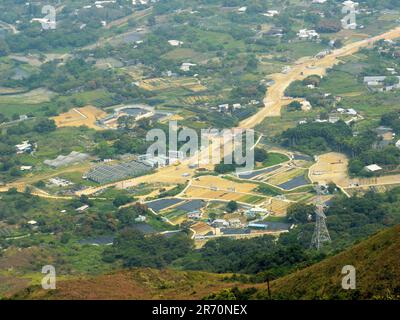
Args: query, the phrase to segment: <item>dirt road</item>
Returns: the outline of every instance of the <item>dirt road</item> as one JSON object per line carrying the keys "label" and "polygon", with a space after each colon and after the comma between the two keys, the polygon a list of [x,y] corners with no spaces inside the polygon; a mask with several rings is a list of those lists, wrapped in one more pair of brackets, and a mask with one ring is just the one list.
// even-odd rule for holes
{"label": "dirt road", "polygon": [[322,76],[326,74],[326,70],[332,67],[339,62],[339,58],[347,56],[356,53],[360,49],[369,46],[375,42],[383,39],[390,40],[400,37],[400,27],[397,28],[380,35],[360,41],[352,43],[334,51],[330,54],[320,59],[313,57],[302,58],[285,74],[281,73],[272,75],[272,79],[275,83],[268,89],[264,102],[264,108],[254,115],[244,120],[240,123],[239,127],[244,128],[253,128],[262,122],[266,117],[276,117],[280,116],[282,106],[288,102],[283,101],[285,91],[292,82],[298,80],[303,80],[308,76],[316,74]]}

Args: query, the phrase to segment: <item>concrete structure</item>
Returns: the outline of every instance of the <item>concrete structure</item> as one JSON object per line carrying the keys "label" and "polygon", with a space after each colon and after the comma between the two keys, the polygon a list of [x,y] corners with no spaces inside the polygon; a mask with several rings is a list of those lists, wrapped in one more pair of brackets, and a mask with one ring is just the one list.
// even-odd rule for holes
{"label": "concrete structure", "polygon": [[376,172],[382,170],[382,168],[376,164],[371,164],[373,165],[366,166],[364,169],[369,172],[373,172],[371,173]]}

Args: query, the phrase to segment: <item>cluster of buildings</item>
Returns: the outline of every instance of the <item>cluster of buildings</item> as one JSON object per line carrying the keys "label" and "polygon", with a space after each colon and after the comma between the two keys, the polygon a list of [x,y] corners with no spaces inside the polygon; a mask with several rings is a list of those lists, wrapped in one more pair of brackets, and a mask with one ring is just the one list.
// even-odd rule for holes
{"label": "cluster of buildings", "polygon": [[298,38],[302,40],[316,40],[320,38],[320,34],[315,30],[311,29],[310,30],[306,29],[301,29],[297,34]]}
{"label": "cluster of buildings", "polygon": [[[210,107],[211,110],[218,110],[218,112],[223,113],[232,112],[245,107],[241,103],[237,103],[229,104],[225,103],[227,104],[221,104],[216,107]],[[258,105],[260,102],[257,100],[251,100],[249,104],[255,106],[253,105]]]}
{"label": "cluster of buildings", "polygon": [[[393,79],[397,78],[397,83],[389,83],[391,84],[386,83],[387,76],[366,76],[363,81],[371,91],[383,92],[386,91],[392,91],[398,89],[400,89],[400,76],[393,76]],[[386,70],[393,73],[391,74],[397,74],[394,68],[387,68],[390,70]]]}
{"label": "cluster of buildings", "polygon": [[34,152],[37,148],[37,144],[35,143],[33,143],[28,140],[27,140],[25,141],[24,141],[20,144],[15,145],[17,155],[18,154],[28,153],[29,154]]}
{"label": "cluster of buildings", "polygon": [[[268,230],[268,223],[261,221],[269,215],[269,211],[263,208],[259,207],[252,207],[244,210],[244,214],[242,218],[234,217],[230,219],[226,219],[220,218],[207,222],[197,222],[192,226],[195,229],[199,226],[202,232],[195,230],[195,231],[198,238],[201,238],[206,235],[238,234],[238,235],[243,234],[250,233],[252,229],[261,229]],[[202,217],[202,212],[199,210],[187,213],[187,218],[194,220],[200,220]],[[250,223],[246,222],[248,219],[252,220]],[[258,216],[258,220],[253,220],[257,218]]]}
{"label": "cluster of buildings", "polygon": [[185,158],[185,155],[180,151],[169,151],[168,154],[162,155],[145,154],[143,155],[138,156],[138,161],[140,161],[149,166],[153,168],[164,167],[170,165],[176,164],[178,163]]}

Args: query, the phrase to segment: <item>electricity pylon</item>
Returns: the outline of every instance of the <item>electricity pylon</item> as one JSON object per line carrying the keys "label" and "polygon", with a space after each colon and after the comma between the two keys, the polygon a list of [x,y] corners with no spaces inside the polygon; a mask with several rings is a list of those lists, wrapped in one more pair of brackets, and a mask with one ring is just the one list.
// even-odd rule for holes
{"label": "electricity pylon", "polygon": [[331,239],[326,224],[326,216],[324,213],[324,209],[321,198],[321,190],[319,186],[317,186],[316,189],[318,195],[317,198],[316,210],[315,212],[316,216],[316,220],[314,232],[311,243],[311,248],[314,248],[318,250],[325,244],[323,243],[331,242]]}

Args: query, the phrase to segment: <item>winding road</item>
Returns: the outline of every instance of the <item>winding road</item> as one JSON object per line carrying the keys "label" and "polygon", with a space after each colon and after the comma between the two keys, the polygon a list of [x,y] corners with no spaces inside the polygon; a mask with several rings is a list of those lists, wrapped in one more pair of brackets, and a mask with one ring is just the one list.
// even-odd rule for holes
{"label": "winding road", "polygon": [[326,70],[339,63],[339,58],[351,55],[357,52],[362,48],[366,47],[380,40],[392,40],[400,37],[400,26],[387,32],[377,36],[349,44],[339,49],[335,50],[331,53],[320,59],[313,57],[307,57],[299,59],[286,74],[281,73],[272,75],[271,79],[275,82],[268,90],[264,102],[264,108],[252,116],[242,121],[239,126],[241,128],[247,129],[256,127],[259,124],[267,117],[279,117],[281,113],[281,109],[284,104],[285,91],[291,83],[297,80],[302,80],[311,75],[315,75],[316,74],[322,76],[326,74]]}

